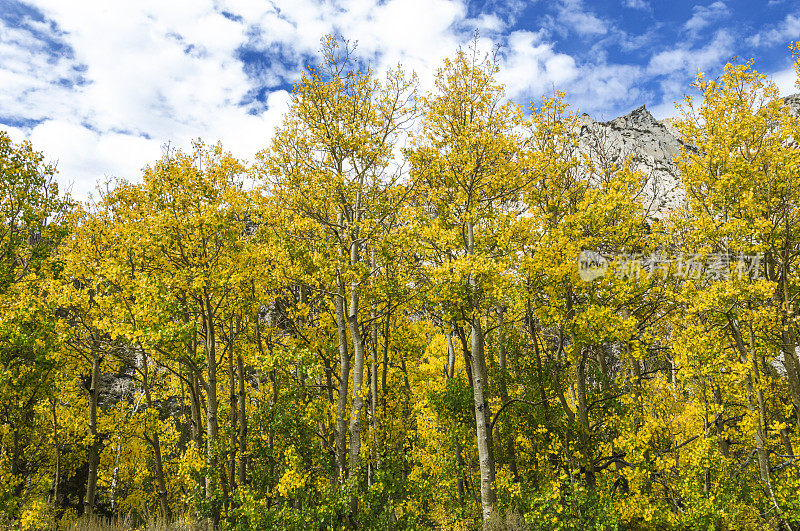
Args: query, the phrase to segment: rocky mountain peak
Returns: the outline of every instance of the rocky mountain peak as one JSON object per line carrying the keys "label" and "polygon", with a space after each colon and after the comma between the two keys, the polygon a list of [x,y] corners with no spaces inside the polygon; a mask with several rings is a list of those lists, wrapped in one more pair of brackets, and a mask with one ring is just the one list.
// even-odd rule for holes
{"label": "rocky mountain peak", "polygon": [[[681,141],[677,129],[667,120],[657,121],[643,104],[627,114],[605,122],[596,122],[590,116],[585,114],[580,117],[580,151],[592,157],[600,152],[605,154],[604,159],[618,164],[628,160],[634,170],[642,171],[646,178],[643,194],[645,206],[652,217],[660,218],[684,202],[685,194],[681,186],[678,171],[672,160],[680,154]],[[800,116],[800,93],[783,98],[793,114]]]}
{"label": "rocky mountain peak", "polygon": [[675,131],[668,128],[653,117],[646,106],[642,105],[627,114],[606,122],[596,122],[586,115],[581,117],[580,150],[593,158],[599,153],[603,153],[603,159],[618,165],[628,160],[633,169],[642,172],[646,177],[642,195],[647,209],[652,217],[661,217],[681,202],[683,195],[672,159],[680,153],[680,142]]}
{"label": "rocky mountain peak", "polygon": [[603,122],[603,125],[620,129],[630,129],[647,130],[660,125],[658,121],[654,118],[644,104],[636,109],[625,115],[608,122]]}

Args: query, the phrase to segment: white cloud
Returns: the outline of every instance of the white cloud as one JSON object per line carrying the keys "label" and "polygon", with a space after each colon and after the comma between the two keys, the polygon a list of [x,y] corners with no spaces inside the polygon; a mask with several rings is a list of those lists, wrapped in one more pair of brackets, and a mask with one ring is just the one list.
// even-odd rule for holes
{"label": "white cloud", "polygon": [[34,21],[26,19],[17,27],[9,27],[0,19],[0,104],[1,114],[24,120],[39,120],[65,110],[65,101],[71,92],[71,85],[77,81],[80,74],[74,70],[71,60],[51,52],[49,48],[59,43],[54,41],[46,42],[36,36],[38,31],[44,29]]}
{"label": "white cloud", "polygon": [[650,3],[646,0],[624,0],[624,6],[632,9],[636,9],[645,10],[650,9]]}
{"label": "white cloud", "polygon": [[698,5],[692,8],[693,15],[684,25],[684,29],[688,31],[691,35],[696,35],[698,31],[707,27],[719,20],[728,16],[730,12],[725,2],[718,0],[707,6]]}
{"label": "white cloud", "polygon": [[642,70],[636,65],[602,64],[591,68],[581,69],[581,74],[576,79],[569,92],[570,100],[576,108],[589,113],[598,119],[610,119],[615,117],[608,114],[611,110],[626,107],[637,107],[645,102],[648,95],[638,87],[642,80]]}
{"label": "white cloud", "polygon": [[129,177],[138,178],[139,170],[148,163],[157,159],[160,153],[160,145],[158,141],[112,132],[99,133],[74,122],[57,119],[47,121],[35,127],[29,135],[34,147],[48,155],[56,164],[59,171],[59,181],[62,189],[69,189],[75,198],[86,198],[108,177]]}
{"label": "white cloud", "polygon": [[543,41],[540,34],[527,31],[515,31],[509,36],[507,46],[503,51],[502,68],[499,74],[499,80],[505,84],[507,94],[513,99],[523,102],[532,96],[552,92],[552,88],[562,89],[579,74],[574,58],[568,55],[554,52],[552,44]]}
{"label": "white cloud", "polygon": [[748,39],[748,43],[755,47],[767,46],[779,44],[787,44],[792,40],[800,40],[800,14],[788,14],[781,22],[774,27],[769,28],[757,33]]}
{"label": "white cloud", "polygon": [[609,22],[599,17],[586,8],[582,0],[563,0],[558,6],[558,14],[557,23],[562,24],[576,33],[581,36],[600,35],[608,33],[611,26]]}
{"label": "white cloud", "polygon": [[721,30],[714,35],[712,40],[703,46],[695,48],[688,46],[681,46],[658,53],[652,56],[645,70],[646,75],[655,79],[660,89],[660,101],[655,101],[650,110],[656,118],[661,119],[676,115],[675,102],[682,101],[684,95],[691,90],[689,83],[699,69],[714,78],[721,70],[721,65],[731,58],[733,54],[734,39],[727,31]]}
{"label": "white cloud", "polygon": [[800,92],[800,89],[797,85],[798,79],[794,69],[791,67],[772,73],[769,77],[772,82],[777,86],[780,92],[781,96],[786,96]]}
{"label": "white cloud", "polygon": [[[287,105],[289,96],[282,88],[298,79],[308,58],[316,54],[322,36],[335,31],[358,43],[358,54],[380,73],[399,63],[419,73],[424,86],[430,86],[436,68],[477,30],[481,32],[480,46],[489,49],[492,37],[504,30],[506,21],[489,13],[470,18],[463,0],[364,0],[268,2],[261,0],[146,0],[112,5],[99,0],[67,3],[60,0],[35,0],[35,7],[45,16],[45,23],[26,20],[26,27],[12,28],[0,24],[0,107],[4,118],[34,124],[24,131],[47,156],[59,161],[62,183],[74,182],[74,195],[84,197],[105,174],[137,179],[141,167],[158,157],[163,142],[186,148],[198,136],[211,143],[219,139],[238,156],[249,159],[267,144]],[[240,59],[242,49],[261,56],[263,63],[245,65]],[[52,40],[64,43],[62,52],[53,53]],[[246,105],[259,90],[264,101]],[[23,130],[20,126],[12,131],[17,138]]]}
{"label": "white cloud", "polygon": [[[655,54],[646,68],[609,63],[605,51],[611,42],[626,50],[645,48],[655,33],[631,37],[614,26],[613,22],[589,10],[582,0],[558,0],[549,27],[537,32],[520,30],[507,33],[522,3],[473,16],[464,0],[300,0],[289,2],[257,0],[142,0],[131,4],[94,1],[34,0],[46,22],[27,19],[17,27],[0,26],[0,112],[30,126],[8,128],[16,140],[25,135],[50,158],[58,160],[62,183],[74,182],[73,193],[83,199],[105,175],[137,179],[141,168],[158,157],[165,142],[188,149],[191,139],[201,137],[209,143],[219,140],[238,157],[249,159],[267,145],[289,102],[287,86],[298,79],[306,62],[316,56],[322,35],[336,32],[358,43],[357,54],[379,74],[399,63],[418,73],[423,90],[431,87],[434,73],[443,59],[471,40],[474,30],[480,31],[479,48],[489,50],[494,42],[502,43],[500,81],[506,84],[508,96],[523,104],[560,88],[579,109],[597,114],[645,102],[642,86],[655,77],[667,98],[686,89],[685,75],[699,68],[708,68],[732,53],[733,38],[722,30],[704,47],[681,46]],[[566,32],[596,42],[596,48],[576,57],[558,50],[548,32]],[[628,8],[649,9],[647,0],[625,0]],[[246,52],[254,60],[241,61]]]}
{"label": "white cloud", "polygon": [[639,102],[645,95],[638,87],[643,75],[642,68],[631,65],[610,64],[606,62],[578,63],[572,56],[555,51],[552,43],[545,40],[543,32],[515,31],[509,35],[507,45],[503,50],[499,80],[504,83],[509,96],[517,102],[527,104],[532,100],[535,105],[539,104],[539,97],[560,90],[566,92],[568,101],[577,109],[605,118],[608,110],[628,106],[633,102]]}
{"label": "white cloud", "polygon": [[715,34],[713,39],[704,46],[697,48],[682,46],[660,52],[651,57],[647,67],[647,73],[654,76],[671,74],[676,72],[693,73],[698,69],[703,70],[718,65],[733,54],[733,38],[727,31],[721,30]]}

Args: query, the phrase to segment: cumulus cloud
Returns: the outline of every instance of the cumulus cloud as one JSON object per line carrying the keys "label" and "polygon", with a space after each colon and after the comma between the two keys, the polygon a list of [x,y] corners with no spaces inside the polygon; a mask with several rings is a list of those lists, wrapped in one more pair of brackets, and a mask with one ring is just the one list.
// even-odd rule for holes
{"label": "cumulus cloud", "polygon": [[552,43],[545,42],[542,38],[541,34],[528,31],[514,31],[509,37],[502,59],[499,80],[505,84],[508,95],[513,99],[520,101],[524,101],[536,95],[552,92],[552,88],[563,89],[578,75],[578,70],[575,60],[569,55],[554,52]]}
{"label": "cumulus cloud", "polygon": [[[500,43],[500,79],[512,99],[524,103],[563,89],[574,106],[601,117],[651,101],[672,101],[685,91],[696,69],[716,68],[735,52],[732,31],[720,30],[700,46],[696,40],[667,49],[656,48],[662,29],[657,23],[638,36],[623,31],[611,17],[581,0],[561,0],[537,6],[536,31],[525,30],[530,21],[518,20],[527,10],[522,0],[489,0],[480,9],[464,0],[297,0],[290,2],[255,0],[150,0],[112,5],[98,0],[70,3],[59,0],[35,0],[32,5],[8,0],[0,17],[0,121],[15,139],[29,138],[60,166],[63,184],[72,183],[74,194],[84,198],[106,175],[137,179],[143,166],[158,157],[165,142],[185,148],[198,136],[211,143],[221,139],[235,155],[248,160],[267,145],[289,102],[291,86],[316,57],[322,35],[336,32],[357,43],[357,58],[380,74],[399,63],[418,74],[422,90],[431,88],[434,74],[443,59],[470,42],[477,29],[481,51]],[[728,14],[726,3],[719,1],[693,10],[683,30],[697,33]],[[791,33],[798,20],[789,16],[772,32],[759,34],[759,43],[773,42]],[[623,0],[628,9],[651,10],[649,0]],[[579,51],[554,38],[560,35],[584,44]],[[634,58],[637,64],[626,64],[611,52],[615,49]]]}
{"label": "cumulus cloud", "polygon": [[462,0],[365,0],[270,2],[259,0],[177,0],[168,3],[152,0],[110,6],[100,0],[69,4],[59,0],[36,0],[34,9],[16,2],[19,13],[11,25],[5,13],[0,18],[0,116],[17,140],[29,136],[38,148],[59,161],[62,182],[72,184],[75,195],[84,198],[97,180],[109,175],[137,178],[143,165],[157,156],[163,142],[187,148],[192,138],[202,137],[211,142],[221,139],[239,157],[250,158],[267,144],[289,101],[288,90],[319,49],[321,36],[337,32],[358,43],[358,55],[379,73],[402,62],[405,68],[420,72],[424,85],[430,86],[436,66],[478,30],[482,35],[481,46],[489,49],[492,37],[504,30],[506,22],[492,13],[469,16]]}
{"label": "cumulus cloud", "polygon": [[693,35],[697,35],[699,31],[730,15],[730,11],[724,1],[718,0],[707,6],[698,5],[692,8],[693,15],[684,25],[684,29]]}
{"label": "cumulus cloud", "polygon": [[23,15],[12,25],[0,18],[0,112],[6,120],[24,123],[35,122],[57,113],[65,111],[67,96],[82,79],[82,69],[71,59],[71,51],[63,41],[58,30],[32,18],[28,15]]}
{"label": "cumulus cloud", "polygon": [[[241,105],[252,85],[235,53],[245,38],[245,26],[202,2],[179,1],[167,4],[160,2],[141,2],[106,8],[101,3],[87,2],[67,5],[57,0],[40,0],[36,7],[47,23],[39,23],[39,35],[21,28],[3,28],[5,47],[0,77],[3,84],[3,106],[36,121],[26,132],[36,147],[58,161],[63,185],[71,184],[76,197],[85,197],[97,181],[109,175],[137,178],[143,165],[157,157],[164,142],[187,147],[192,138],[203,137],[211,142],[224,137],[226,146],[241,156],[252,155],[258,145],[264,145],[287,103],[285,90],[265,99],[267,112],[256,116]],[[13,65],[14,54],[32,54],[27,70]],[[77,81],[64,83],[71,71]],[[64,43],[58,49],[53,44],[57,38]]]}
{"label": "cumulus cloud", "polygon": [[755,47],[770,46],[780,44],[786,44],[791,40],[796,40],[800,39],[800,12],[793,14],[788,14],[778,25],[773,25],[757,33],[748,39],[748,43]]}
{"label": "cumulus cloud", "polygon": [[734,40],[730,33],[724,30],[720,30],[715,35],[712,40],[703,46],[695,48],[684,45],[660,52],[651,57],[646,70],[648,74],[656,76],[668,75],[676,72],[693,73],[699,69],[703,70],[718,65],[733,54],[733,48]]}
{"label": "cumulus cloud", "polygon": [[564,27],[573,32],[581,36],[602,35],[607,33],[612,26],[610,22],[605,19],[598,16],[585,6],[582,0],[562,0],[557,5],[557,17],[555,21],[556,25]]}
{"label": "cumulus cloud", "polygon": [[571,101],[575,107],[594,116],[599,119],[610,119],[615,116],[608,114],[616,109],[637,107],[650,100],[650,95],[641,88],[642,82],[642,69],[634,65],[612,64],[603,64],[593,68],[581,69],[582,73],[571,88]]}
{"label": "cumulus cloud", "polygon": [[709,42],[702,46],[694,47],[683,45],[657,53],[651,57],[644,71],[646,75],[651,77],[660,89],[660,101],[655,102],[651,111],[657,118],[661,118],[675,115],[674,103],[680,101],[689,90],[689,82],[699,70],[714,76],[719,73],[723,64],[730,59],[734,52],[734,38],[727,30],[719,30]]}

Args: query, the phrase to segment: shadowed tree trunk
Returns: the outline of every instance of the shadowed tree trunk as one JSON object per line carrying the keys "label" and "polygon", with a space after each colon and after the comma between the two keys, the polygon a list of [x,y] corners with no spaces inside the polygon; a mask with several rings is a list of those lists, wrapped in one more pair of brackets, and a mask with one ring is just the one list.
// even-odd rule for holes
{"label": "shadowed tree trunk", "polygon": [[89,394],[89,431],[92,438],[92,443],[89,447],[88,456],[88,471],[85,496],[84,501],[84,512],[90,514],[94,512],[98,469],[99,463],[100,444],[97,427],[97,413],[100,379],[100,366],[102,359],[96,340],[92,349],[92,373]]}
{"label": "shadowed tree trunk", "polygon": [[237,366],[239,389],[238,399],[239,413],[239,467],[238,471],[239,475],[239,485],[245,485],[247,477],[247,462],[246,458],[247,446],[247,423],[245,393],[246,390],[245,383],[244,363],[240,353],[237,357]]}
{"label": "shadowed tree trunk", "polygon": [[[158,489],[158,494],[160,509],[165,518],[169,519],[171,514],[168,501],[162,454],[157,425],[155,430],[150,437],[145,432],[144,437],[150,443],[153,450],[156,472],[156,478]],[[149,371],[149,363],[146,355],[142,349],[142,382],[148,409],[151,409],[155,407],[152,397],[150,386]]]}

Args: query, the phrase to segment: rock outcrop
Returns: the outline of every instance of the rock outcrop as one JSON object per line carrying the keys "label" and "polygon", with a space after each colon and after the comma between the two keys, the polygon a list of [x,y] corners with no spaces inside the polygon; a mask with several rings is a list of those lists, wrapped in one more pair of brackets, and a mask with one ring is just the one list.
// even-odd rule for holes
{"label": "rock outcrop", "polygon": [[[601,157],[605,157],[612,163],[620,163],[624,160],[630,158],[633,169],[640,171],[646,176],[642,199],[651,216],[657,218],[682,204],[685,196],[673,158],[679,155],[682,142],[677,131],[668,120],[657,121],[644,105],[627,114],[606,122],[597,122],[585,114],[581,117],[581,132],[580,149],[596,161]],[[800,93],[783,98],[792,113],[800,117]]]}

